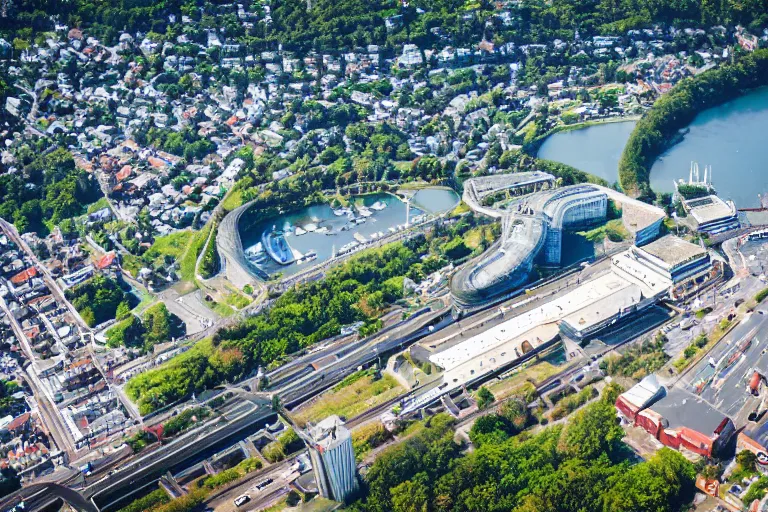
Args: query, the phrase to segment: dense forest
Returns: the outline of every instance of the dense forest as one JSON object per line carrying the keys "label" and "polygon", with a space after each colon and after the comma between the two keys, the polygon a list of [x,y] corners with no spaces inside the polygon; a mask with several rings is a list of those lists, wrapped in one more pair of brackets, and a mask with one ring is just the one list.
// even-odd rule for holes
{"label": "dense forest", "polygon": [[116,317],[123,317],[131,311],[127,296],[120,287],[119,282],[104,276],[98,275],[90,280],[67,290],[66,295],[86,323],[91,327]]}
{"label": "dense forest", "polygon": [[[77,0],[66,2],[51,0],[18,0],[11,3],[9,16],[0,18],[0,32],[9,40],[16,38],[30,42],[40,33],[53,29],[52,14],[61,22],[84,29],[107,44],[114,44],[121,31],[151,33],[159,37],[173,38],[183,32],[202,42],[207,28],[223,28],[229,36],[247,45],[249,50],[274,49],[281,43],[285,49],[337,51],[372,44],[394,49],[406,42],[413,42],[421,46],[466,45],[498,37],[518,43],[550,41],[555,38],[572,39],[577,29],[582,36],[597,34],[623,34],[629,29],[660,23],[712,26],[719,23],[741,24],[754,29],[768,24],[768,2],[761,0],[734,2],[719,0],[678,0],[670,3],[651,0],[522,0],[515,24],[506,24],[494,16],[495,4],[489,0],[470,2],[463,0],[414,0],[404,5],[394,0],[314,0],[308,10],[306,0],[275,0],[271,6],[272,24],[258,23],[246,31],[239,23],[231,3],[205,2],[207,12],[201,13],[202,0]],[[254,2],[247,7],[263,19],[265,2]],[[184,14],[200,25],[193,27],[180,23]]]}
{"label": "dense forest", "polygon": [[677,138],[679,130],[687,126],[699,112],[723,103],[740,95],[746,90],[768,84],[768,50],[762,48],[739,59],[734,63],[720,67],[681,81],[667,94],[660,97],[637,124],[626,145],[619,164],[619,173],[620,183],[625,192],[644,197],[651,197],[649,181],[650,170],[657,157]]}
{"label": "dense forest", "polygon": [[[466,216],[449,225],[436,225],[430,233],[417,235],[407,240],[368,250],[331,269],[323,280],[300,285],[282,294],[268,310],[218,332],[212,339],[198,343],[192,349],[157,368],[140,374],[129,381],[125,389],[144,414],[197,392],[209,389],[225,381],[235,382],[255,372],[258,367],[269,367],[279,364],[287,354],[294,353],[339,333],[342,326],[361,321],[360,336],[372,334],[381,328],[380,316],[405,296],[404,277],[419,282],[451,261],[459,262],[483,252],[498,235],[498,225],[481,225],[473,216]],[[130,317],[106,333],[111,345],[137,346],[137,342],[128,341],[143,333],[137,321]],[[466,239],[482,239],[468,247]]]}
{"label": "dense forest", "polygon": [[[95,179],[83,170],[77,169],[71,153],[61,148],[45,151],[40,148],[27,147],[19,156],[16,163],[18,172],[0,174],[0,217],[12,221],[20,232],[34,231],[43,234],[47,234],[49,225],[58,223],[65,219],[80,215],[85,212],[85,206],[99,198],[99,190]],[[31,140],[31,144],[44,144],[42,138],[39,142]]]}
{"label": "dense forest", "polygon": [[527,432],[511,435],[502,418],[494,414],[485,417],[479,428],[486,430],[482,436],[472,435],[475,450],[466,453],[454,440],[453,419],[442,414],[431,418],[423,430],[377,457],[365,476],[367,487],[364,498],[352,506],[353,510],[365,512],[437,512],[481,510],[489,512],[625,512],[642,511],[671,512],[684,509],[693,497],[695,469],[679,452],[663,448],[645,462],[633,463],[631,451],[621,442],[624,432],[618,424],[613,403],[617,390],[609,385],[602,398],[579,411],[566,423],[546,428],[534,434]]}
{"label": "dense forest", "polygon": [[14,405],[18,402],[12,395],[21,390],[21,387],[14,381],[4,380],[0,380],[0,417],[3,417],[14,414]]}
{"label": "dense forest", "polygon": [[113,347],[123,346],[138,349],[144,353],[151,352],[155,344],[171,341],[172,337],[178,337],[183,335],[183,328],[176,317],[172,317],[165,304],[160,302],[146,310],[140,318],[129,311],[125,315],[117,314],[118,322],[106,332],[108,346]]}

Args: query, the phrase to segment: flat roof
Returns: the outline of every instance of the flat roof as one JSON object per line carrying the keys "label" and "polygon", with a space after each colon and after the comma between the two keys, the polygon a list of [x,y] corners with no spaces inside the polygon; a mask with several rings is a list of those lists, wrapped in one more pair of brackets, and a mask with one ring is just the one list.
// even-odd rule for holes
{"label": "flat roof", "polygon": [[736,215],[736,210],[731,204],[727,203],[715,195],[710,195],[703,197],[684,201],[685,206],[689,209],[689,214],[695,219],[697,223],[702,224],[722,219],[726,219]]}
{"label": "flat roof", "polygon": [[336,415],[331,415],[313,426],[309,427],[307,432],[310,438],[318,445],[326,449],[331,449],[350,437],[349,431],[344,425],[346,424]]}
{"label": "flat roof", "polygon": [[618,286],[615,292],[592,303],[581,309],[566,316],[562,321],[568,323],[577,331],[582,331],[600,323],[610,318],[619,313],[623,310],[639,303],[642,299],[642,292],[639,286],[633,284],[627,287]]}
{"label": "flat roof", "polygon": [[509,319],[465,340],[461,343],[431,354],[428,360],[446,370],[450,370],[500,345],[516,338],[538,326],[556,322],[567,316],[603,299],[612,296],[623,289],[635,285],[615,272],[609,272],[582,283],[576,288],[567,293],[541,305],[541,306],[516,315],[514,311]]}
{"label": "flat roof", "polygon": [[764,226],[768,225],[768,210],[753,210],[751,211],[746,211],[742,212],[743,217],[745,217],[750,226]]}
{"label": "flat roof", "polygon": [[633,233],[635,233],[665,218],[666,214],[664,210],[655,206],[629,197],[619,192],[609,188],[600,187],[605,191],[609,198],[615,202],[620,204],[622,209],[622,219],[625,227]]}
{"label": "flat roof", "polygon": [[706,254],[707,250],[697,245],[686,241],[678,237],[671,235],[667,235],[650,243],[635,249],[635,250],[644,252],[660,260],[669,266],[670,268]]}
{"label": "flat roof", "polygon": [[661,415],[668,423],[668,428],[688,427],[708,436],[712,436],[715,430],[726,417],[723,413],[719,412],[701,398],[680,388],[675,387],[667,390],[667,395],[649,408]]}

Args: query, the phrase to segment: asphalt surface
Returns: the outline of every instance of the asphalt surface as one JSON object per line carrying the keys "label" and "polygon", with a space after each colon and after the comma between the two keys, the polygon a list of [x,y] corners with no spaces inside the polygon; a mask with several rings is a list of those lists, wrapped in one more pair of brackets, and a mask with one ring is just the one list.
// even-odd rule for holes
{"label": "asphalt surface", "polygon": [[[763,374],[768,368],[768,337],[765,332],[766,323],[768,316],[757,311],[744,320],[719,342],[708,355],[681,379],[678,386],[699,397],[725,416],[730,417],[738,427],[746,425],[751,429],[755,424],[748,425],[747,415],[760,402],[747,391],[747,384],[754,370],[759,369]],[[768,432],[764,432],[755,439],[765,445],[768,440]],[[756,430],[766,430],[764,426]],[[715,362],[714,368],[710,362]]]}

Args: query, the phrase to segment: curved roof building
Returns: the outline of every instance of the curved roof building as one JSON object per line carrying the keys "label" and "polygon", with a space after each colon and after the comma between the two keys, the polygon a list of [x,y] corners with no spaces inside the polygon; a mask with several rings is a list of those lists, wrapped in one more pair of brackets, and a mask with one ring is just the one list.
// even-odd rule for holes
{"label": "curved roof building", "polygon": [[[495,218],[501,218],[503,229],[501,239],[494,248],[468,263],[453,276],[451,290],[455,302],[461,307],[469,308],[509,293],[527,282],[535,258],[541,255],[544,264],[560,265],[562,253],[562,231],[568,229],[582,229],[606,219],[609,198],[619,202],[625,212],[625,225],[637,238],[651,239],[657,235],[665,213],[657,208],[632,199],[608,188],[592,184],[583,184],[554,188],[555,176],[541,172],[532,172],[474,178],[465,182],[463,199],[473,210]],[[511,195],[521,194],[501,207],[486,205],[484,200],[501,190],[509,190]],[[637,224],[637,211],[642,211],[646,218]]]}
{"label": "curved roof building", "polygon": [[544,244],[547,225],[541,217],[523,217],[517,218],[509,216],[503,219],[505,226],[504,232],[510,232],[499,244],[479,257],[469,262],[454,275],[451,284],[451,291],[455,301],[466,306],[482,303],[522,285],[527,281],[535,258]]}

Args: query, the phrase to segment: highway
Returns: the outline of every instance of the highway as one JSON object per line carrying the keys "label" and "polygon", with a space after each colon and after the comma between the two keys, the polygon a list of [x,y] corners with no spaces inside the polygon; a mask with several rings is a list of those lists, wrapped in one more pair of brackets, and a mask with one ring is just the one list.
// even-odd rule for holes
{"label": "highway", "polygon": [[246,402],[244,410],[220,425],[211,424],[201,429],[197,429],[181,436],[162,448],[142,457],[137,458],[117,471],[91,484],[82,493],[89,498],[102,510],[111,510],[118,502],[124,502],[126,497],[154,482],[167,471],[173,472],[189,466],[207,452],[223,448],[236,442],[276,419],[276,414],[271,408],[269,403],[265,401],[260,408]]}
{"label": "highway", "polygon": [[[260,504],[270,500],[300,475],[291,468],[296,464],[297,455],[278,463],[268,466],[262,470],[250,475],[243,481],[232,486],[227,486],[212,493],[206,500],[207,506],[214,509],[218,512],[233,512],[237,510],[258,510]],[[250,496],[251,501],[239,509],[233,503],[235,498],[244,494]],[[268,486],[261,490],[256,489],[256,485],[268,479],[274,480]]]}
{"label": "highway", "polygon": [[438,330],[453,321],[450,315],[450,308],[446,307],[440,310],[420,315],[416,318],[409,319],[393,327],[383,335],[378,335],[355,348],[344,347],[338,360],[319,370],[299,377],[284,387],[274,391],[280,398],[285,407],[292,407],[324,390],[353,372],[359,367],[372,363],[384,354],[414,342],[430,333],[429,327],[434,324],[434,330]]}

